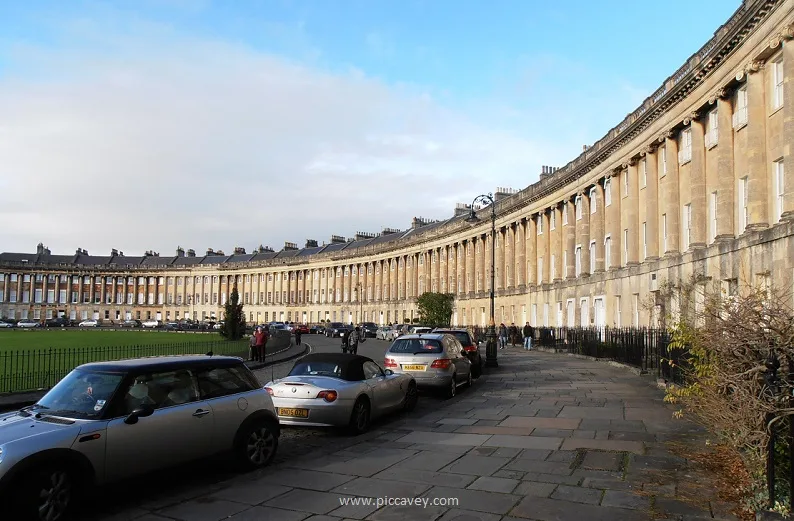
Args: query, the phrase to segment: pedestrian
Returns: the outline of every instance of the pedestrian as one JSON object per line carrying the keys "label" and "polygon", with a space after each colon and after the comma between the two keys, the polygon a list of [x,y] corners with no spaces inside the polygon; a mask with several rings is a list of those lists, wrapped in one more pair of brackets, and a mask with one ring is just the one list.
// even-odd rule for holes
{"label": "pedestrian", "polygon": [[525,350],[531,350],[531,346],[533,333],[533,329],[527,321],[523,329],[524,344],[523,345]]}
{"label": "pedestrian", "polygon": [[515,324],[516,323],[511,323],[509,330],[511,345],[515,348],[518,336],[518,330]]}
{"label": "pedestrian", "polygon": [[508,332],[507,328],[504,323],[501,323],[499,327],[499,349],[504,349],[507,343],[508,336]]}
{"label": "pedestrian", "polygon": [[265,336],[261,326],[257,328],[255,335],[256,335],[256,343],[257,361],[264,362],[265,346]]}
{"label": "pedestrian", "polygon": [[363,336],[362,336],[360,327],[356,326],[347,336],[347,342],[348,352],[353,354],[357,354],[358,344],[363,342],[367,339]]}
{"label": "pedestrian", "polygon": [[249,360],[254,361],[257,357],[257,343],[256,331],[252,331],[252,333],[250,337],[250,356]]}
{"label": "pedestrian", "polygon": [[266,351],[267,343],[269,339],[270,335],[269,330],[266,326],[261,328],[262,332],[262,341],[261,345],[262,349],[262,361],[264,362],[266,359]]}
{"label": "pedestrian", "polygon": [[295,333],[295,341],[297,346],[300,346],[301,344],[301,334],[300,330],[296,328]]}

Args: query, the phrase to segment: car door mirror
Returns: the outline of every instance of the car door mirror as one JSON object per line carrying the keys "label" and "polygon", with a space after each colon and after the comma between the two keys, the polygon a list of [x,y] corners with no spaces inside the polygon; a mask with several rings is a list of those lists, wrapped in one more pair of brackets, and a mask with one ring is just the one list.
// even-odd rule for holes
{"label": "car door mirror", "polygon": [[147,417],[153,414],[154,410],[152,406],[148,405],[144,405],[135,409],[129,414],[125,420],[125,424],[133,424],[137,423],[139,418]]}
{"label": "car door mirror", "polygon": [[385,375],[388,376],[394,375],[394,372],[390,369],[385,369],[384,372]]}

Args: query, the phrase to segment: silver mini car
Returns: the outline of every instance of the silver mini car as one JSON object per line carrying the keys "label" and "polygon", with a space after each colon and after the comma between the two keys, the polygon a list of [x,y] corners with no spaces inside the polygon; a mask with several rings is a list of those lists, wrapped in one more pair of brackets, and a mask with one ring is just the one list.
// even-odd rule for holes
{"label": "silver mini car", "polygon": [[306,356],[297,361],[287,377],[268,383],[265,388],[272,395],[281,425],[327,426],[348,427],[355,435],[364,432],[368,429],[371,420],[386,414],[402,410],[409,411],[415,407],[418,399],[417,388],[414,378],[407,374],[399,374],[383,369],[371,359],[360,355],[339,353],[314,353]]}
{"label": "silver mini car", "polygon": [[472,365],[459,341],[453,336],[448,334],[427,333],[429,334],[409,334],[401,336],[394,341],[386,353],[384,367],[397,372],[407,373],[414,377],[419,387],[432,388],[442,390],[450,397],[455,397],[458,388],[462,385],[471,386],[473,380]]}
{"label": "silver mini car", "polygon": [[85,364],[74,369],[34,405],[0,416],[0,502],[13,520],[59,521],[67,516],[74,505],[91,487],[154,471],[226,451],[231,451],[245,469],[267,466],[277,451],[280,428],[270,397],[241,359],[221,356],[172,356]]}

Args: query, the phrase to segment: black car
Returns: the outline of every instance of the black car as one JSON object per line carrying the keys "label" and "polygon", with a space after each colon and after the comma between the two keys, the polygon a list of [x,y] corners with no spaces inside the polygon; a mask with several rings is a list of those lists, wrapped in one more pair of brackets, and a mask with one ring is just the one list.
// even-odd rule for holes
{"label": "black car", "polygon": [[376,334],[379,327],[373,322],[363,322],[360,326],[365,337],[376,338]]}
{"label": "black car", "polygon": [[128,319],[130,320],[126,320],[120,324],[120,327],[125,328],[129,327],[130,328],[141,328],[142,326],[142,321],[133,319]]}
{"label": "black car", "polygon": [[59,317],[55,318],[49,319],[45,321],[45,327],[70,327],[75,325],[74,322],[65,317]]}
{"label": "black car", "polygon": [[461,344],[466,355],[472,363],[472,372],[474,377],[478,377],[482,374],[483,361],[478,344],[471,333],[467,329],[438,328],[431,331],[434,333],[445,333],[454,336]]}
{"label": "black car", "polygon": [[325,336],[331,338],[338,337],[342,337],[342,330],[346,330],[349,329],[344,323],[340,322],[331,322],[325,330]]}

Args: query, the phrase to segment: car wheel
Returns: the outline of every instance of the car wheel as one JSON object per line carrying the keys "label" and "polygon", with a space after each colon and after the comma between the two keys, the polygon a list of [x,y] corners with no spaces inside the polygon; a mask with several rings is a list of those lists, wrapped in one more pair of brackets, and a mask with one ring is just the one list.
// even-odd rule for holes
{"label": "car wheel", "polygon": [[367,399],[362,397],[355,402],[351,416],[349,427],[351,432],[356,435],[364,433],[369,429],[371,418],[371,412],[370,405]]}
{"label": "car wheel", "polygon": [[448,398],[454,398],[456,395],[457,387],[456,374],[453,374],[451,380],[451,384],[446,393]]}
{"label": "car wheel", "polygon": [[416,383],[412,381],[409,384],[406,394],[403,406],[403,410],[407,412],[412,411],[416,407],[418,400],[418,392],[417,388]]}
{"label": "car wheel", "polygon": [[54,465],[38,469],[25,476],[21,481],[14,499],[15,504],[12,510],[21,519],[41,521],[60,521],[66,519],[71,512],[75,502],[77,489],[72,472],[59,465]]}
{"label": "car wheel", "polygon": [[272,422],[265,420],[259,420],[252,423],[243,430],[240,435],[237,447],[237,455],[241,465],[244,469],[251,470],[263,467],[270,463],[275,456],[278,448],[278,442],[277,429]]}

